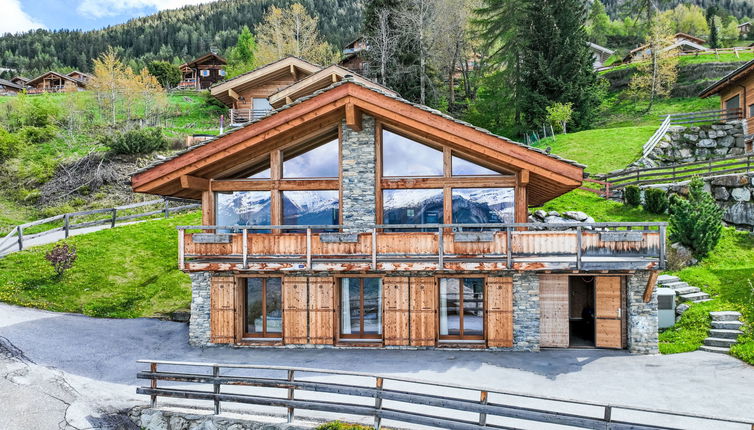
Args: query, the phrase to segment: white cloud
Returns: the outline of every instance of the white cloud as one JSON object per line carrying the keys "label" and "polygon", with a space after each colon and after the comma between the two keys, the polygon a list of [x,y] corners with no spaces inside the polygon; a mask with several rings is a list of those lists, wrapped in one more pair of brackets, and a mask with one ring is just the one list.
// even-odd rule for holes
{"label": "white cloud", "polygon": [[0,34],[21,32],[37,28],[44,28],[44,25],[36,21],[22,10],[19,0],[0,0],[0,8],[3,12],[0,16]]}
{"label": "white cloud", "polygon": [[154,8],[158,10],[171,9],[179,8],[186,5],[192,5],[211,2],[217,0],[83,0],[77,9],[78,13],[85,16],[97,18],[122,14],[130,11],[148,8]]}

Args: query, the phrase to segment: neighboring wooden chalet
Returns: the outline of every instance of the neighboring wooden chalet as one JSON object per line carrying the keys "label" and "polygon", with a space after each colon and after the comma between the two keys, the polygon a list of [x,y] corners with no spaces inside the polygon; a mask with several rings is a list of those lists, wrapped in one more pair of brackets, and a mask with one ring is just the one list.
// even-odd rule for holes
{"label": "neighboring wooden chalet", "polygon": [[745,133],[750,134],[754,133],[754,60],[748,62],[731,72],[715,83],[708,87],[700,93],[700,97],[704,98],[716,95],[720,95],[720,109],[728,111],[725,116],[730,120],[743,119],[746,124]]}
{"label": "neighboring wooden chalet", "polygon": [[366,69],[367,65],[363,53],[368,50],[368,45],[364,37],[360,37],[345,46],[342,51],[343,58],[339,64],[347,69],[360,74],[366,74],[367,70]]}
{"label": "neighboring wooden chalet", "polygon": [[209,88],[212,85],[225,79],[227,61],[223,57],[211,52],[184,64],[179,67],[183,77],[178,87],[182,89],[193,89],[200,90]]}
{"label": "neighboring wooden chalet", "polygon": [[16,95],[18,93],[23,91],[24,87],[13,82],[4,79],[0,79],[0,96]]}
{"label": "neighboring wooden chalet", "polygon": [[[417,105],[349,77],[295,101],[252,123],[197,145],[133,174],[132,187],[135,192],[202,200],[202,225],[178,227],[178,265],[191,276],[193,295],[189,336],[191,345],[229,344],[250,346],[323,345],[346,347],[445,347],[537,350],[541,347],[598,346],[648,353],[657,351],[657,305],[654,291],[655,275],[664,265],[664,225],[609,225],[568,227],[528,223],[528,210],[581,186],[585,167],[483,130],[426,107]],[[282,72],[301,65],[289,59],[268,88],[293,77]],[[224,93],[232,89],[231,81],[212,88]],[[317,70],[302,65],[295,73],[315,74]],[[240,93],[226,96],[230,105],[240,100]]]}
{"label": "neighboring wooden chalet", "polygon": [[25,87],[30,80],[31,79],[24,77],[20,76],[16,76],[12,78],[11,77],[10,81],[15,84],[20,86]]}
{"label": "neighboring wooden chalet", "polygon": [[270,96],[298,81],[307,77],[321,70],[320,66],[315,65],[297,57],[289,56],[213,86],[210,90],[212,95],[231,109],[231,124],[242,124],[266,115],[272,110],[269,100]]}
{"label": "neighboring wooden chalet", "polygon": [[593,64],[594,69],[598,69],[604,66],[604,64],[614,53],[614,51],[594,43],[589,42],[588,45],[592,54],[594,59]]}
{"label": "neighboring wooden chalet", "polygon": [[92,75],[82,72],[78,71],[74,71],[67,74],[67,76],[68,76],[83,82],[88,83],[93,77]]}
{"label": "neighboring wooden chalet", "polygon": [[31,94],[71,91],[77,91],[84,90],[86,86],[86,82],[63,74],[52,71],[50,71],[32,79],[27,82],[28,93]]}
{"label": "neighboring wooden chalet", "polygon": [[751,27],[751,22],[747,21],[738,25],[737,27],[741,36],[746,36],[750,33]]}
{"label": "neighboring wooden chalet", "polygon": [[[697,37],[692,36],[685,33],[676,33],[674,36],[674,43],[662,49],[661,52],[672,50],[677,50],[683,53],[699,52],[708,50],[705,46],[703,46],[706,41]],[[644,44],[630,51],[628,55],[623,60],[624,62],[628,62],[640,60],[647,58],[651,55],[649,44]]]}

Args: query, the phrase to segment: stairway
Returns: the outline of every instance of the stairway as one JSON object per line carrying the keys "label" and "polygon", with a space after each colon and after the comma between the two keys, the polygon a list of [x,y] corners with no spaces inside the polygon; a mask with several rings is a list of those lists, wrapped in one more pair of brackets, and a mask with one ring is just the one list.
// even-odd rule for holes
{"label": "stairway", "polygon": [[705,302],[711,300],[709,295],[703,292],[697,287],[691,286],[687,283],[681,281],[677,276],[660,275],[657,280],[658,286],[667,287],[675,290],[676,296],[683,302],[691,302],[696,303]]}
{"label": "stairway", "polygon": [[741,313],[732,311],[722,311],[718,312],[710,312],[712,328],[709,333],[709,337],[704,340],[704,344],[700,348],[700,350],[717,353],[729,353],[730,347],[736,343],[738,336],[742,334],[741,328],[743,324],[740,320]]}

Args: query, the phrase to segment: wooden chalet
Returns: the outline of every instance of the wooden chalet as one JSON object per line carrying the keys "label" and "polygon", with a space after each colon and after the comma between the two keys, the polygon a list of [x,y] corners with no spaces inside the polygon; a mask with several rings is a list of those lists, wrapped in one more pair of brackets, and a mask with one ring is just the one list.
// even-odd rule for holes
{"label": "wooden chalet", "polygon": [[368,45],[364,37],[359,37],[345,46],[342,51],[343,58],[339,64],[343,67],[356,73],[363,74],[367,73],[367,63],[362,52],[368,51]]}
{"label": "wooden chalet", "polygon": [[745,133],[750,134],[754,133],[754,59],[744,64],[731,72],[718,81],[705,89],[700,93],[700,97],[704,98],[716,95],[720,95],[720,109],[726,111],[724,117],[729,120],[735,120],[740,119],[744,120],[746,124]]}
{"label": "wooden chalet", "polygon": [[[698,52],[705,51],[708,49],[704,45],[706,41],[697,37],[684,33],[678,33],[674,34],[674,42],[661,50],[662,52],[670,50],[677,50],[683,53]],[[648,44],[644,44],[630,51],[628,55],[622,61],[627,62],[646,59],[652,53]]]}
{"label": "wooden chalet", "polygon": [[[189,336],[191,345],[231,344],[242,346],[323,345],[342,347],[503,348],[534,351],[542,347],[596,346],[648,353],[657,352],[657,304],[654,292],[655,276],[664,263],[664,224],[552,225],[528,222],[528,207],[540,205],[582,185],[583,166],[493,134],[348,77],[295,101],[248,125],[199,144],[133,174],[132,187],[135,192],[202,200],[202,225],[178,227],[178,266],[191,275],[193,296]],[[266,87],[270,89],[289,79],[299,63],[290,58]],[[241,99],[230,80],[212,89],[231,105]],[[316,74],[316,69],[304,65],[294,73]]]}
{"label": "wooden chalet", "polygon": [[210,91],[213,96],[230,108],[230,123],[234,125],[243,124],[266,115],[272,110],[269,100],[270,96],[287,87],[321,70],[321,67],[296,57],[289,56],[277,61],[263,66],[213,86]]}
{"label": "wooden chalet", "polygon": [[63,74],[52,71],[49,71],[32,79],[27,82],[28,93],[31,94],[47,93],[69,91],[77,91],[84,90],[86,86],[86,82],[80,80]]}
{"label": "wooden chalet", "polygon": [[25,87],[30,80],[30,79],[25,77],[19,76],[15,76],[9,80],[15,84],[20,86]]}
{"label": "wooden chalet", "polygon": [[593,57],[593,68],[598,69],[604,66],[604,64],[614,53],[614,51],[594,43],[588,42],[588,45]]}
{"label": "wooden chalet", "polygon": [[208,88],[214,84],[225,79],[226,74],[225,67],[227,63],[226,59],[214,53],[210,52],[189,62],[185,63],[180,66],[180,70],[182,74],[182,80],[179,84],[177,88],[188,89],[203,90]]}
{"label": "wooden chalet", "polygon": [[24,87],[13,82],[4,79],[0,79],[0,96],[16,95],[18,93],[23,91]]}
{"label": "wooden chalet", "polygon": [[93,76],[89,74],[82,72],[78,71],[74,71],[67,74],[67,76],[68,76],[83,82],[86,83],[93,78]]}

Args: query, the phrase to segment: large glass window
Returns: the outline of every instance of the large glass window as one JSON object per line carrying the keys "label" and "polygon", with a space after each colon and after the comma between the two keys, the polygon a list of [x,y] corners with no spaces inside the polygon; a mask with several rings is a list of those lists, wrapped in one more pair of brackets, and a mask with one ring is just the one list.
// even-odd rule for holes
{"label": "large glass window", "polygon": [[245,337],[282,337],[282,299],[281,278],[247,278],[246,283],[246,288]]}
{"label": "large glass window", "polygon": [[334,190],[332,191],[286,191],[282,192],[284,225],[339,225],[339,192]]}
{"label": "large glass window", "polygon": [[383,224],[443,224],[443,189],[402,189],[400,190],[383,190]]}
{"label": "large glass window", "polygon": [[[271,191],[239,191],[237,192],[218,192],[215,194],[216,198],[216,225],[232,226],[270,225],[271,217],[270,205]],[[250,232],[269,232],[262,230],[254,230]]]}
{"label": "large glass window", "polygon": [[341,304],[341,338],[380,338],[382,334],[382,283],[380,278],[342,278],[340,298]]}
{"label": "large glass window", "polygon": [[501,175],[501,173],[456,156],[453,156],[451,160],[451,168],[453,176],[484,176]]}
{"label": "large glass window", "polygon": [[514,192],[512,188],[454,188],[452,191],[452,222],[457,224],[472,223],[510,223],[514,221]]}
{"label": "large glass window", "polygon": [[294,148],[283,152],[283,178],[337,178],[339,175],[339,144],[337,138],[326,143],[313,147]]}
{"label": "large glass window", "polygon": [[272,107],[267,98],[253,98],[253,109],[256,111],[266,112],[272,110]]}
{"label": "large glass window", "polygon": [[484,333],[484,278],[441,278],[440,283],[440,299],[439,334],[441,339],[483,339]]}
{"label": "large glass window", "polygon": [[443,152],[387,130],[383,130],[382,134],[383,176],[442,176],[444,172],[443,167]]}

